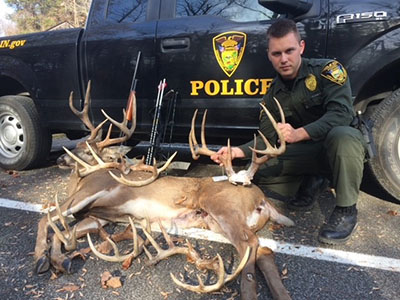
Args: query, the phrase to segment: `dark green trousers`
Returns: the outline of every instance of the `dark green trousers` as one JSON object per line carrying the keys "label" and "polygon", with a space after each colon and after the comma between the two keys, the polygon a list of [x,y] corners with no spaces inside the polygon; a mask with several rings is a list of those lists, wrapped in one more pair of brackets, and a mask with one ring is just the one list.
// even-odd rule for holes
{"label": "dark green trousers", "polygon": [[347,126],[340,126],[332,129],[328,134],[325,140],[316,142],[314,141],[308,141],[291,144],[287,144],[286,152],[282,155],[276,158],[271,159],[259,169],[254,178],[254,182],[259,185],[285,196],[294,196],[296,193],[304,177],[311,175],[321,175],[327,177],[331,182],[331,186],[335,189],[336,195],[337,206],[351,206],[357,202],[359,192],[362,179],[366,148],[364,139],[360,131],[354,128]]}

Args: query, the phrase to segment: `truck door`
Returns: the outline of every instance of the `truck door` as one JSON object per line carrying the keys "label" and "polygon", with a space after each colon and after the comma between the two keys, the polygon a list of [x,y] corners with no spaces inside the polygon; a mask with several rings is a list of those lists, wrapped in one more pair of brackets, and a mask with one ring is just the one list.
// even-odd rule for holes
{"label": "truck door", "polygon": [[[187,135],[188,129],[184,126],[190,123],[190,119],[195,108],[209,108],[207,123],[207,139],[218,144],[225,144],[227,140],[213,140],[213,136],[222,136],[246,140],[251,139],[254,129],[258,127],[259,102],[268,89],[275,72],[268,60],[266,51],[267,47],[266,34],[268,27],[279,15],[258,4],[258,0],[244,0],[236,1],[224,0],[220,1],[212,0],[162,0],[161,19],[157,27],[156,39],[157,61],[160,76],[167,78],[170,87],[177,90],[181,96],[176,117],[176,134]],[[323,39],[318,41],[321,49],[325,49]],[[299,24],[300,30],[304,31],[305,25]]]}
{"label": "truck door", "polygon": [[[91,90],[93,116],[97,123],[105,118],[100,112],[101,108],[118,120],[122,120],[122,108],[126,107],[128,97],[139,50],[141,55],[137,76],[137,99],[143,103],[137,103],[140,108],[138,112],[138,124],[151,123],[149,114],[140,112],[147,111],[147,100],[154,98],[156,77],[154,73],[155,65],[155,32],[159,9],[158,1],[150,0],[111,0],[107,1],[93,1],[87,29],[83,37],[82,55],[83,61],[82,84],[85,90],[88,80],[92,80],[92,92]],[[141,130],[138,125],[137,132]]]}
{"label": "truck door", "polygon": [[[190,1],[180,0],[172,1],[164,0],[162,12],[171,16],[168,20],[160,20],[157,30],[156,40],[157,58],[160,76],[165,77],[170,87],[177,90],[181,97],[178,104],[179,108],[176,114],[176,134],[187,135],[191,117],[195,108],[209,108],[207,124],[207,139],[211,141],[214,135],[218,136],[225,135],[221,131],[223,126],[226,133],[226,137],[240,134],[235,132],[246,128],[253,129],[257,123],[258,105],[259,100],[266,91],[274,75],[273,70],[267,59],[265,34],[270,22],[274,17],[273,13],[262,7],[255,1],[249,1],[249,6],[245,8],[237,5],[235,1]],[[214,141],[223,144],[227,141]]]}

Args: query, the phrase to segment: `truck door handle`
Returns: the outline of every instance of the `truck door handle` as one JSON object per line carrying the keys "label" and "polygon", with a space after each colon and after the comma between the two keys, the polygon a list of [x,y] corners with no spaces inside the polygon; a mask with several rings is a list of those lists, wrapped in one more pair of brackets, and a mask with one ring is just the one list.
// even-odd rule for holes
{"label": "truck door handle", "polygon": [[175,52],[188,50],[190,47],[190,40],[187,36],[183,38],[167,38],[162,40],[161,43],[161,48],[162,52]]}

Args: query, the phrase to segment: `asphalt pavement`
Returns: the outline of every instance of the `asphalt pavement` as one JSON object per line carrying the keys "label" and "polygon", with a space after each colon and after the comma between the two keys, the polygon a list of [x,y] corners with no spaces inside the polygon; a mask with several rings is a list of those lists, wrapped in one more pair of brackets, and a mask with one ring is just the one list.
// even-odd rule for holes
{"label": "asphalt pavement", "polygon": [[[196,272],[184,256],[175,256],[161,262],[155,266],[146,266],[144,254],[135,260],[130,268],[124,270],[120,264],[103,261],[89,254],[85,260],[76,257],[73,262],[73,273],[69,275],[50,272],[40,275],[34,273],[33,254],[36,236],[37,223],[44,214],[27,210],[30,206],[23,206],[18,209],[5,207],[12,201],[39,206],[45,204],[57,194],[61,201],[66,198],[66,187],[69,171],[60,169],[55,166],[55,159],[61,152],[59,146],[67,141],[56,141],[50,160],[46,166],[38,169],[20,172],[0,170],[0,299],[182,299],[240,299],[239,279],[227,284],[220,292],[209,294],[198,294],[178,288],[171,280],[170,273],[196,284]],[[272,243],[276,248],[276,261],[285,285],[293,299],[400,299],[398,284],[400,280],[400,235],[399,231],[400,219],[400,204],[394,202],[370,182],[365,182],[358,202],[359,216],[359,227],[355,235],[345,245],[335,246],[321,245],[317,240],[318,230],[333,208],[334,198],[328,190],[321,196],[316,206],[309,212],[293,212],[286,209],[284,201],[271,199],[283,212],[295,221],[296,227],[288,228],[268,224],[258,234],[262,243]],[[205,255],[212,256],[219,252],[224,259],[226,269],[231,270],[238,260],[237,253],[232,246],[206,232],[201,235],[202,239],[189,234],[189,240]],[[191,165],[185,176],[200,176],[221,175],[218,166],[197,163]],[[262,277],[261,273],[257,273],[259,299],[271,299],[271,295]],[[107,271],[123,286],[102,288],[101,276]],[[79,248],[87,247],[86,239],[80,239]],[[216,279],[206,273],[205,277],[210,282]],[[120,230],[119,226],[108,228],[109,231]],[[127,250],[130,244],[123,245]]]}

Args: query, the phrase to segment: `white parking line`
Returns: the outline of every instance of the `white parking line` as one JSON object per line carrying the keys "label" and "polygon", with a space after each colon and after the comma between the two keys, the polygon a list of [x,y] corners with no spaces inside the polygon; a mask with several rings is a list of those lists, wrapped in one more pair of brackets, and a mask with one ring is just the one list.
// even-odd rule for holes
{"label": "white parking line", "polygon": [[42,205],[39,204],[27,203],[19,201],[12,200],[1,198],[0,199],[0,207],[2,207],[16,209],[27,211],[36,212],[42,212]]}
{"label": "white parking line", "polygon": [[[370,255],[326,248],[307,246],[276,241],[271,239],[259,238],[261,246],[269,247],[275,252],[285,254],[338,263],[351,265],[355,266],[373,268],[395,272],[400,272],[400,259],[396,259],[387,257]],[[230,242],[221,235],[208,230],[196,229],[197,228],[183,230],[175,228],[168,231],[172,234],[175,234],[192,238],[201,239],[224,243],[228,243]],[[0,198],[0,207],[16,209],[34,212],[43,212],[41,205]],[[157,231],[156,227],[153,231]]]}

